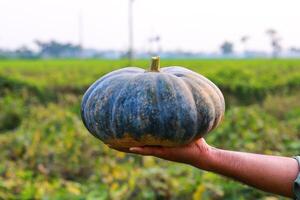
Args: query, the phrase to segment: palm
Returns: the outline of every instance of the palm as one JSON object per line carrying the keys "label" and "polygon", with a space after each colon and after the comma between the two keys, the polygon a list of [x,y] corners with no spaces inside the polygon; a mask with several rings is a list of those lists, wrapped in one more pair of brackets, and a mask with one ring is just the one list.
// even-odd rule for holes
{"label": "palm", "polygon": [[210,147],[205,141],[203,138],[201,138],[197,140],[196,141],[184,146],[178,147],[159,147],[153,146],[135,147],[129,148],[131,149],[125,148],[119,148],[111,147],[114,149],[125,152],[130,153],[141,154],[139,155],[153,156],[172,161],[190,164],[192,165],[196,165],[195,161],[196,161],[198,156],[205,158],[205,156],[208,152],[210,148]]}

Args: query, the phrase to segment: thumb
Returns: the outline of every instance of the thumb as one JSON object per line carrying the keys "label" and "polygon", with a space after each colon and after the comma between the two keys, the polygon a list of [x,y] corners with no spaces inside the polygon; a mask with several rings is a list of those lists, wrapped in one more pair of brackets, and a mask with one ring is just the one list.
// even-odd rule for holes
{"label": "thumb", "polygon": [[130,152],[139,154],[144,155],[146,155],[159,156],[163,154],[163,147],[131,147],[129,150]]}

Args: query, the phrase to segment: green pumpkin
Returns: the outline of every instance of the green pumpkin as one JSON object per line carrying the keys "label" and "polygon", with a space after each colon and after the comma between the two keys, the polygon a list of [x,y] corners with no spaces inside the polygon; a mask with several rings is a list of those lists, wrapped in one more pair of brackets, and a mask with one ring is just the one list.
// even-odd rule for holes
{"label": "green pumpkin", "polygon": [[218,126],[224,114],[225,108],[224,98],[218,87],[205,77],[199,74],[185,68],[175,66],[171,67],[159,68],[159,57],[153,57],[151,67],[149,70],[133,67],[129,67],[114,71],[104,76],[98,80],[88,89],[84,95],[81,106],[81,111],[82,119],[86,127],[93,135],[109,145],[118,148],[149,145],[170,146],[178,146],[187,144],[203,136]]}

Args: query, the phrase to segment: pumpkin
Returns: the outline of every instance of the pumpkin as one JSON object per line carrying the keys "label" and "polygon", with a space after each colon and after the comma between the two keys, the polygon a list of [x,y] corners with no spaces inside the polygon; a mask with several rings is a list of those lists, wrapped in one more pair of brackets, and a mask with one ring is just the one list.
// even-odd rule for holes
{"label": "pumpkin", "polygon": [[98,80],[87,90],[82,99],[81,110],[82,119],[86,127],[93,135],[112,147],[119,148],[148,145],[171,146],[178,146],[187,144],[203,136],[218,126],[224,114],[225,106],[224,97],[216,85],[203,76],[186,68],[177,66],[160,68],[159,57],[153,57],[151,66],[149,70],[145,70],[137,67],[129,67],[117,70],[107,74]]}

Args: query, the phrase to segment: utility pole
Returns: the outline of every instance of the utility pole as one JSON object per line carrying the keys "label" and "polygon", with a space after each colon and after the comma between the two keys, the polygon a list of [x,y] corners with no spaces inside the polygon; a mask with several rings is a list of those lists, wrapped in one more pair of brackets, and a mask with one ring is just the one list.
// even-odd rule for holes
{"label": "utility pole", "polygon": [[79,10],[78,17],[78,38],[79,52],[78,54],[79,58],[83,58],[83,21],[82,10]]}
{"label": "utility pole", "polygon": [[80,47],[83,48],[83,21],[82,12],[80,9],[78,16],[78,42]]}
{"label": "utility pole", "polygon": [[134,38],[133,33],[133,4],[134,0],[129,0],[128,9],[128,22],[129,38],[128,37],[129,41],[128,56],[129,63],[130,67],[132,64],[134,51],[133,48],[133,36]]}
{"label": "utility pole", "polygon": [[271,45],[273,49],[272,57],[275,58],[277,58],[279,56],[280,52],[282,49],[282,47],[280,43],[281,39],[278,35],[277,31],[273,29],[268,29],[266,32],[266,34],[268,34],[271,40]]}

